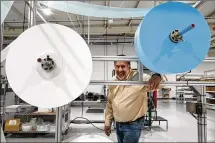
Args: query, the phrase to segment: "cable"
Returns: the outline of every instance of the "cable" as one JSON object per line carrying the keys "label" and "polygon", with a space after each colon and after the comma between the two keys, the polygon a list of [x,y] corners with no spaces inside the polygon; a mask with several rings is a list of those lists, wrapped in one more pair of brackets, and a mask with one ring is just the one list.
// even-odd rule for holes
{"label": "cable", "polygon": [[74,24],[68,12],[68,2],[66,1],[67,10],[67,14],[70,21],[73,26],[73,28],[74,28],[76,32],[78,32],[77,29],[76,29]]}
{"label": "cable", "polygon": [[[88,119],[84,117],[83,116],[83,103],[82,106],[82,117],[77,117],[69,122],[72,123],[77,119],[84,119],[88,121],[91,125],[97,129],[102,130],[100,131],[104,131],[104,129],[102,129],[96,126]],[[151,98],[151,101],[153,105],[148,108],[152,108],[154,105],[152,98],[153,97],[149,97]],[[83,102],[83,97],[82,99],[82,104]],[[153,120],[155,117],[154,115]],[[153,123],[153,121],[150,122]],[[147,127],[146,130],[148,129],[149,130]],[[112,130],[110,131],[115,131],[113,130]]]}
{"label": "cable", "polygon": [[103,32],[103,34],[93,43],[91,44],[93,45],[99,41],[103,36],[104,35],[105,35],[106,28]]}
{"label": "cable", "polygon": [[190,113],[196,120],[197,118],[193,113]]}
{"label": "cable", "polygon": [[84,93],[82,96],[82,104],[81,102],[82,107],[82,111],[81,115],[83,118],[83,104],[84,98],[83,100],[84,96]]}
{"label": "cable", "polygon": [[25,21],[25,15],[26,7],[26,3],[25,1],[24,10],[24,15],[23,20],[24,18],[23,23],[23,33],[25,29],[25,27],[24,29]]}
{"label": "cable", "polygon": [[[81,106],[82,108],[81,117],[77,117],[71,121],[70,122],[70,123],[74,123],[72,122],[75,121],[75,120],[80,118],[83,119],[87,120],[88,122],[96,128],[100,130],[104,131],[104,129],[99,128],[94,125],[90,120],[84,117],[83,116],[83,107],[84,97],[84,93],[82,96],[82,102]],[[112,131],[114,131],[113,129]]]}
{"label": "cable", "polygon": [[122,1],[121,5],[120,3],[120,8],[121,8],[125,1]]}
{"label": "cable", "polygon": [[[104,33],[93,43],[91,44],[93,45],[99,41],[103,36],[104,34],[105,36],[106,30],[106,29],[102,32]],[[124,1],[122,1],[119,8],[121,8],[121,7],[124,3]],[[108,28],[111,24],[112,23],[107,23],[109,24],[105,27]],[[109,2],[111,2],[110,0]],[[127,2],[127,1],[126,0],[126,2]],[[113,20],[113,19],[112,18],[112,20]]]}
{"label": "cable", "polygon": [[[150,109],[154,107],[155,107],[152,96],[149,96],[149,101],[150,99],[149,104],[153,104],[149,107],[147,108]],[[156,118],[157,114],[155,112],[154,116],[151,117],[151,124],[153,124],[153,120]],[[150,131],[150,127],[151,125],[147,128],[145,129],[149,131]],[[156,109],[155,110],[156,112]]]}
{"label": "cable", "polygon": [[179,81],[180,81],[182,77],[183,77],[189,73],[191,73],[191,70],[181,76],[180,78],[179,76]]}
{"label": "cable", "polygon": [[[72,123],[75,121],[75,120],[81,118],[79,119],[84,119],[88,121],[91,125],[98,129],[102,131],[104,131],[104,129],[102,129],[98,127],[97,127],[88,119],[84,117],[77,117],[71,121],[69,122]],[[110,130],[113,131],[115,130]]]}
{"label": "cable", "polygon": [[[104,131],[104,129],[102,129],[96,126],[88,119],[84,117],[83,116],[83,103],[84,99],[83,98],[83,94],[82,97],[82,107],[81,105],[82,109],[82,112],[81,113],[82,117],[77,117],[69,122],[72,123],[77,119],[84,119],[88,121],[91,125],[97,129],[98,129],[102,131]],[[152,97],[150,96],[149,98],[151,103],[153,104],[149,107],[148,106],[149,109],[154,107],[154,103]],[[150,130],[149,127],[144,129],[149,130]],[[156,119],[155,118],[155,115],[154,115],[152,119]],[[151,119],[151,125],[153,122]],[[113,131],[115,130],[110,130]]]}

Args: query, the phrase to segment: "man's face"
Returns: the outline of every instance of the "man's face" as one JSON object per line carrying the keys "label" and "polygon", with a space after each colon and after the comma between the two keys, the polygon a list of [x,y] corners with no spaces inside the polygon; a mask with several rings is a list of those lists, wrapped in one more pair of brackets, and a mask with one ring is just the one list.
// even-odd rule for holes
{"label": "man's face", "polygon": [[124,61],[116,61],[115,64],[115,69],[116,75],[119,80],[125,80],[129,73],[130,69],[130,64],[129,66],[128,62]]}

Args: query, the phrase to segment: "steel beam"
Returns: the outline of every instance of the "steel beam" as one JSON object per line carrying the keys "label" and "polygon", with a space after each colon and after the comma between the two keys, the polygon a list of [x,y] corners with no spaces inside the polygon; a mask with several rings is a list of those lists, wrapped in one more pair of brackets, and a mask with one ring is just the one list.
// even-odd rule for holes
{"label": "steel beam", "polygon": [[[104,18],[104,26],[106,29],[107,25],[107,18]],[[105,6],[110,6],[110,2],[109,4],[110,1],[105,1]]]}
{"label": "steel beam", "polygon": [[[43,22],[47,23],[47,22],[43,16],[35,9],[36,13],[41,19],[43,21],[39,21],[39,22],[35,19],[35,24],[37,21],[39,23]],[[32,5],[27,1],[25,1],[29,8],[29,11],[32,11],[33,9]],[[23,22],[22,21],[22,23],[23,23]]]}
{"label": "steel beam", "polygon": [[[133,19],[130,19],[128,23],[128,26],[130,26],[132,22]],[[136,7],[137,9],[139,6],[141,1],[138,1]]]}
{"label": "steel beam", "polygon": [[80,19],[78,15],[76,15],[76,20],[78,21],[72,21],[74,22],[78,22],[79,26],[79,29],[80,27],[82,31],[83,30],[82,27],[82,23],[81,25]]}
{"label": "steel beam", "polygon": [[[114,81],[98,80],[91,80],[90,83],[90,85],[147,85],[148,82],[146,81]],[[167,81],[169,82],[162,82],[161,85],[164,86],[192,86],[196,85],[207,86],[214,86],[215,84],[215,82],[211,82],[195,81],[181,81],[173,82]]]}
{"label": "steel beam", "polygon": [[[120,25],[110,26],[112,27],[108,29],[108,33],[115,34],[125,34],[126,32],[126,36],[128,34],[135,34],[138,24],[133,25],[131,27],[122,25]],[[10,30],[5,30],[5,32],[4,36],[9,37],[13,37],[17,36],[16,37],[20,35],[23,31],[22,27],[14,27],[9,29],[12,29]],[[103,35],[105,30],[107,29],[102,25],[91,25],[90,28],[91,33],[89,34],[94,35]],[[84,29],[81,25],[81,28],[76,28],[78,33],[82,34],[86,34],[87,36],[88,32],[87,25],[84,25]],[[71,28],[73,28],[73,26],[71,25],[64,25]],[[212,19],[208,19],[208,21],[215,21]],[[74,25],[75,27],[79,25]]]}
{"label": "steel beam", "polygon": [[116,60],[120,61],[118,60],[125,61],[139,61],[139,58],[134,56],[92,56],[93,61],[118,61]]}
{"label": "steel beam", "polygon": [[3,37],[4,33],[4,22],[3,22],[0,29],[0,44],[1,50],[2,52],[3,48],[4,36]]}
{"label": "steel beam", "polygon": [[[67,23],[71,21],[69,20],[51,20],[48,22],[53,23],[57,23],[55,22],[60,23]],[[122,18],[124,19],[115,18],[114,21],[127,21],[132,19],[129,18]],[[4,21],[4,22],[9,24],[12,23],[23,23],[23,21],[19,21],[21,20],[17,21]],[[105,20],[95,19],[91,19],[92,22],[101,22]],[[210,19],[214,19],[214,17],[212,16],[206,16],[205,18],[206,20]],[[140,21],[144,19],[142,18],[135,18],[135,17],[131,20],[136,20]],[[73,22],[77,23],[80,21],[77,19],[74,21]],[[36,21],[39,23],[44,22],[42,21],[38,21],[40,20]],[[89,20],[82,20],[86,22]],[[210,24],[210,21],[209,22]]]}
{"label": "steel beam", "polygon": [[[19,21],[21,16],[23,19],[24,15],[25,14],[23,14],[13,5],[12,4],[11,10],[19,16]],[[25,15],[25,19],[28,20],[28,19]]]}
{"label": "steel beam", "polygon": [[215,9],[213,12],[208,15],[208,17],[215,17]]}
{"label": "steel beam", "polygon": [[29,28],[35,25],[36,23],[36,1],[29,1],[29,6],[28,13],[29,11],[28,16],[28,28]]}
{"label": "steel beam", "polygon": [[204,4],[204,1],[198,1],[192,6],[197,9],[202,5]]}
{"label": "steel beam", "polygon": [[[139,58],[135,56],[92,56],[93,61],[118,61],[116,60],[120,61],[118,60],[123,61],[139,61]],[[207,57],[209,58],[205,58],[204,60],[205,62],[208,61],[215,62],[215,58],[210,57],[212,58]]]}
{"label": "steel beam", "polygon": [[[112,27],[108,29],[108,33],[115,34],[120,34],[120,33],[122,34],[127,33],[134,34],[136,31],[137,26],[128,27],[116,26],[117,27]],[[18,29],[16,29],[5,31],[4,36],[9,37],[14,36],[12,37],[19,36],[23,31],[21,27]],[[106,28],[102,26],[100,27],[95,27],[91,26],[91,33],[89,34],[94,35],[103,35],[105,30],[106,30]],[[86,26],[85,25],[82,31],[82,28],[76,28],[78,33],[85,34],[87,35],[88,34],[88,30]],[[72,28],[74,27],[70,25],[70,26],[68,25],[68,27]]]}
{"label": "steel beam", "polygon": [[88,46],[90,43],[90,17],[88,15]]}
{"label": "steel beam", "polygon": [[[53,22],[54,23],[58,22],[63,23],[67,23],[71,21],[69,20],[51,20],[48,22]],[[122,18],[124,19],[119,18],[115,18],[114,21],[126,21],[131,19],[129,18]],[[23,23],[23,21],[5,21],[5,23]],[[97,19],[91,19],[92,22],[101,22],[105,20]],[[143,19],[141,18],[133,18],[133,20],[137,20],[141,21]],[[78,23],[79,21],[77,18],[76,21],[72,21]],[[40,20],[36,21],[39,23],[44,21],[38,21]],[[84,20],[82,21],[86,22],[89,20]]]}
{"label": "steel beam", "polygon": [[[92,59],[93,57],[93,61],[114,61],[118,60],[127,61],[139,61],[139,58],[135,56],[124,56],[126,57],[120,56],[93,56]],[[2,63],[6,58],[7,53],[9,49],[9,47],[5,48],[5,49],[1,51],[1,58],[2,56],[1,61]],[[207,58],[206,59],[205,57],[204,62],[214,62],[215,60],[215,58],[211,58],[213,57],[209,58],[209,57]]]}

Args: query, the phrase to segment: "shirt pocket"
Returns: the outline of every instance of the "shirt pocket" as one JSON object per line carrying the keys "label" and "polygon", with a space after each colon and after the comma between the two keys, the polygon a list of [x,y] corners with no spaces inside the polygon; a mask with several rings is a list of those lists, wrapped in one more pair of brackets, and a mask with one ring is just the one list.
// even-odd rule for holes
{"label": "shirt pocket", "polygon": [[142,86],[133,85],[131,86],[125,86],[125,91],[124,89],[125,93],[126,94],[132,95],[134,99],[137,99],[142,93],[143,95]]}

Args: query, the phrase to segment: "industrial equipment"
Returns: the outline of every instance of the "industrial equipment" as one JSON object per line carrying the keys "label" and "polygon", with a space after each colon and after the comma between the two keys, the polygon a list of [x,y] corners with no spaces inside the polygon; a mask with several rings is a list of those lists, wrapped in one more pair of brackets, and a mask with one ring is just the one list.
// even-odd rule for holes
{"label": "industrial equipment", "polygon": [[[56,142],[62,141],[62,106],[69,103],[77,98],[84,90],[88,84],[105,85],[144,85],[148,83],[141,80],[142,73],[141,66],[138,68],[140,75],[139,81],[90,81],[92,73],[92,62],[96,58],[91,56],[88,46],[78,33],[68,27],[57,24],[47,23],[33,26],[35,23],[35,2],[32,2],[31,5],[34,13],[32,18],[34,22],[31,23],[32,27],[28,29],[24,32],[10,45],[10,49],[7,54],[6,65],[6,72],[9,84],[17,95],[28,103],[35,106],[43,108],[56,108],[56,128],[55,132]],[[131,60],[140,61],[149,69],[154,72],[165,74],[184,72],[192,69],[202,62],[209,49],[210,40],[210,30],[204,18],[196,9],[186,4],[179,2],[167,2],[152,9],[145,17],[138,28],[135,37],[135,46],[138,58],[118,57],[96,57],[101,61],[112,60]],[[195,107],[195,110],[187,110],[198,114],[198,126],[199,142],[206,142],[206,115],[204,111],[205,101],[204,92],[198,95],[198,104],[189,107]],[[182,81],[180,82],[165,82],[161,85],[202,85],[214,85],[214,82],[200,82]],[[151,123],[151,114],[149,120]]]}

